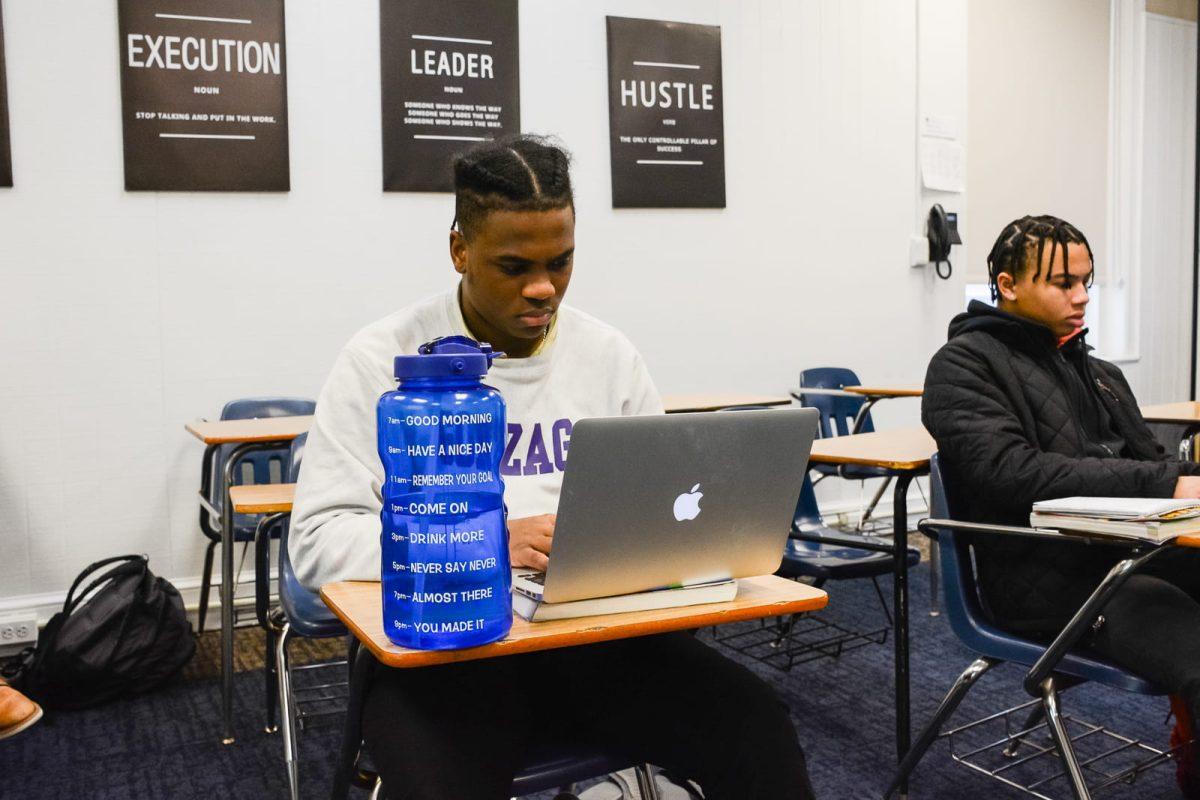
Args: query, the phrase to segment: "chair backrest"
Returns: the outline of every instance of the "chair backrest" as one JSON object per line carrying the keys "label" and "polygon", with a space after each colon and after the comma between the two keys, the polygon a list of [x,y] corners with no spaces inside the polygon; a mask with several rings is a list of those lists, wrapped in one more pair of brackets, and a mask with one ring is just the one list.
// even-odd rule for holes
{"label": "chair backrest", "polygon": [[[315,408],[315,401],[301,398],[264,397],[260,398],[245,398],[229,401],[223,408],[220,419],[229,420],[311,415]],[[286,465],[287,449],[282,449],[252,452],[242,459],[233,477],[233,485],[283,482],[286,478]],[[209,485],[213,494],[219,494],[215,489],[222,484],[218,471],[227,459],[229,454],[236,445],[222,445],[213,461],[213,474],[210,479]],[[209,497],[210,501],[219,508],[224,499],[219,497]]]}
{"label": "chair backrest", "polygon": [[[954,631],[962,639],[969,642],[975,636],[977,622],[986,619],[979,595],[975,572],[971,559],[970,547],[965,538],[948,529],[938,529],[936,545],[939,551],[945,610]],[[930,460],[930,504],[933,517],[937,519],[953,519],[941,472],[940,455],[935,453]]]}
{"label": "chair backrest", "polygon": [[794,516],[794,525],[796,529],[802,531],[826,527],[818,505],[813,483],[808,473],[806,472]]}
{"label": "chair backrest", "polygon": [[[820,412],[820,437],[825,438],[850,434],[855,418],[865,402],[863,398],[818,394],[805,394],[801,392],[800,402],[803,406],[815,408]],[[836,367],[804,369],[800,374],[800,388],[840,389],[861,384],[857,375],[851,369]],[[873,422],[868,411],[859,432],[873,432]]]}
{"label": "chair backrest", "polygon": [[[293,439],[287,453],[287,462],[285,476],[286,482],[293,483],[297,481],[308,434],[303,433]],[[288,533],[290,528],[291,514],[282,519],[279,543],[279,556],[281,567],[281,576],[283,563],[288,560],[287,547]],[[290,562],[287,567],[290,571]]]}

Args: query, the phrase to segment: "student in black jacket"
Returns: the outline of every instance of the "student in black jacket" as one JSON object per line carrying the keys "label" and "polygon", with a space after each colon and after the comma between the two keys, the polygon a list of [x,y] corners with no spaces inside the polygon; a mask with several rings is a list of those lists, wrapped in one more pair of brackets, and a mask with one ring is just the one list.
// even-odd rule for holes
{"label": "student in black jacket", "polygon": [[[1025,217],[1006,226],[987,259],[995,308],[975,301],[950,323],[949,340],[930,361],[922,406],[922,420],[937,442],[952,513],[956,519],[1025,526],[1034,501],[1078,495],[1145,497],[1200,497],[1200,464],[1178,462],[1154,439],[1119,368],[1090,355],[1083,320],[1094,267],[1088,240],[1074,226],[1051,216]],[[1151,563],[1146,574],[1134,575],[1109,603],[1089,646],[1182,698],[1172,703],[1186,726],[1200,717],[1200,558],[1181,552]],[[1048,640],[1059,632],[1125,550],[981,535],[974,543],[983,599],[996,624],[1017,633]],[[1200,778],[1189,759],[1180,762],[1180,781],[1187,797],[1200,797]]]}

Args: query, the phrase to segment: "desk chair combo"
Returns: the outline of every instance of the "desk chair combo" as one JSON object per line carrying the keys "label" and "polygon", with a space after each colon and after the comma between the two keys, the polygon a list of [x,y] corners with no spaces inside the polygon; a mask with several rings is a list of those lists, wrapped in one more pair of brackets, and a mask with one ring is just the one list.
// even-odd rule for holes
{"label": "desk chair combo", "polygon": [[[299,779],[297,757],[297,733],[313,720],[341,714],[345,708],[347,695],[345,679],[298,686],[296,673],[346,666],[346,660],[308,664],[302,666],[292,665],[287,646],[296,638],[317,639],[348,636],[348,631],[317,595],[303,586],[294,573],[288,551],[290,512],[265,515],[259,522],[255,534],[256,573],[269,576],[269,544],[273,534],[279,539],[278,584],[279,605],[273,609],[269,607],[269,591],[265,582],[257,582],[255,607],[260,624],[266,633],[265,676],[268,717],[267,732],[274,730],[274,701],[277,695],[281,711],[282,736],[291,800],[299,800]],[[298,477],[307,434],[301,434],[293,440],[287,454],[285,480],[294,484]]]}
{"label": "desk chair combo", "polygon": [[[1128,557],[1117,563],[1056,639],[1047,646],[1001,630],[985,615],[974,568],[969,537],[973,535],[1043,537],[1062,535],[1043,530],[952,521],[936,454],[930,467],[934,518],[921,521],[921,531],[934,536],[941,551],[946,616],[959,640],[978,655],[956,681],[902,762],[884,797],[889,798],[899,789],[905,795],[908,777],[936,738],[948,738],[953,760],[1041,800],[1051,800],[1050,783],[1065,778],[1076,800],[1089,800],[1092,791],[1136,778],[1142,771],[1172,758],[1172,753],[1115,733],[1106,728],[1064,716],[1059,692],[1088,681],[1145,695],[1163,695],[1163,690],[1079,647],[1081,639],[1096,621],[1106,602],[1130,575],[1169,546],[1133,544]],[[940,731],[974,684],[993,667],[1006,662],[1028,667],[1022,687],[1034,700],[944,732]],[[1017,778],[1032,766],[1044,766],[1043,756],[1052,758],[1056,752],[1063,768],[1047,776],[1033,774],[1027,783]],[[961,741],[989,730],[1001,732],[986,735],[987,745],[961,750]],[[1076,746],[1087,747],[1087,753],[1081,761]],[[1085,547],[1088,537],[1071,533]],[[1053,743],[1044,742],[1047,731]]]}
{"label": "desk chair combo", "polygon": [[[346,660],[299,666],[290,663],[288,644],[296,638],[329,638],[349,635],[347,629],[321,599],[297,580],[287,550],[290,512],[264,516],[257,525],[256,560],[263,575],[268,573],[269,542],[273,531],[279,531],[278,608],[269,609],[269,591],[261,584],[256,595],[256,610],[268,637],[266,678],[268,698],[277,690],[281,712],[284,753],[291,800],[300,797],[296,734],[311,720],[345,712],[345,732],[332,794],[336,798],[347,798],[351,784],[372,790],[373,799],[386,796],[374,773],[360,765],[362,708],[371,670],[377,666],[370,652],[351,636],[350,660],[353,664],[349,686],[343,680],[299,687],[294,677],[302,671],[347,665]],[[571,785],[579,781],[632,767],[625,761],[606,754],[556,744],[536,751],[513,782],[513,794],[517,796]],[[302,434],[292,441],[286,466],[286,481],[296,483],[308,434]],[[643,798],[654,800],[658,794],[648,767],[637,768],[639,785]]]}
{"label": "desk chair combo", "polygon": [[[558,742],[544,743],[536,748],[514,778],[510,792],[513,798],[551,790],[573,793],[575,783],[634,767],[627,759],[575,744]],[[362,716],[367,688],[376,669],[383,669],[368,648],[362,646],[358,638],[350,637],[349,660],[351,664],[350,694],[332,792],[332,800],[347,800],[352,785],[371,789],[370,800],[400,800],[402,795],[391,794],[374,773],[362,766]],[[645,800],[659,800],[659,795],[653,773],[648,765],[636,765],[636,772],[639,794]]]}
{"label": "desk chair combo", "polygon": [[[813,480],[805,474],[791,530],[777,575],[795,580],[803,580],[821,589],[827,581],[870,579],[879,600],[885,620],[885,626],[862,631],[848,628],[814,614],[794,615],[771,623],[763,622],[749,630],[713,631],[713,639],[724,646],[787,672],[794,666],[824,657],[837,658],[843,653],[870,644],[884,644],[893,623],[892,616],[878,582],[878,577],[892,572],[894,563],[892,543],[880,537],[841,532],[825,525],[816,500]],[[918,549],[909,547],[907,558],[910,569],[920,562]]]}
{"label": "desk chair combo", "polygon": [[[866,398],[842,392],[846,386],[858,386],[862,382],[851,369],[838,367],[824,367],[803,370],[800,374],[800,390],[793,393],[803,406],[815,408],[820,412],[820,438],[871,432],[875,430]],[[860,515],[858,527],[862,528],[870,517],[891,481],[891,475],[884,470],[867,466],[815,464],[811,467],[819,474],[817,482],[834,475],[849,480],[885,479]],[[805,388],[823,390],[829,393],[804,392]]]}
{"label": "desk chair combo", "polygon": [[[236,445],[224,445],[206,451],[202,466],[201,495],[208,503],[200,506],[199,525],[208,542],[205,553],[199,602],[197,633],[204,632],[210,596],[215,549],[221,542],[220,519],[225,499],[222,490],[222,471]],[[315,408],[315,401],[295,398],[266,397],[238,399],[225,403],[220,420],[232,420],[311,415]],[[287,448],[255,451],[243,456],[232,474],[231,485],[280,482],[284,471],[283,463],[287,457]],[[255,538],[257,521],[252,515],[234,515],[233,541],[249,545]],[[262,581],[268,580],[264,572]]]}
{"label": "desk chair combo", "polygon": [[[795,580],[803,580],[820,589],[826,582],[867,578],[871,580],[886,621],[883,627],[862,631],[849,629],[814,614],[793,615],[770,622],[764,620],[747,630],[712,631],[714,641],[735,651],[787,672],[797,665],[824,657],[837,658],[843,653],[872,643],[884,644],[894,621],[877,581],[879,576],[892,573],[894,563],[891,543],[879,537],[844,533],[826,525],[819,509],[811,476],[806,472],[801,488],[790,533],[776,575]],[[907,556],[909,568],[919,563],[920,551],[909,547]],[[721,409],[725,412],[762,409],[761,406],[740,406]]]}

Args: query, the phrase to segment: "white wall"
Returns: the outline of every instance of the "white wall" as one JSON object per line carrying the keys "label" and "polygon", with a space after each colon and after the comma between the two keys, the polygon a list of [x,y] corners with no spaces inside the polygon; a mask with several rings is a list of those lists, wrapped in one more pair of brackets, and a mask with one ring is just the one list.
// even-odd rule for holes
{"label": "white wall", "polygon": [[[453,207],[450,196],[381,193],[377,2],[291,2],[287,14],[292,192],[281,195],[126,193],[122,189],[116,5],[62,0],[4,0],[15,189],[0,191],[0,353],[0,607],[22,605],[25,595],[58,592],[89,560],[119,552],[147,552],[156,571],[192,587],[202,559],[195,500],[202,447],[182,431],[185,421],[216,415],[227,398],[266,394],[315,396],[338,348],[356,328],[406,303],[453,285],[445,244]],[[558,134],[576,155],[579,254],[569,300],[621,328],[640,346],[662,391],[786,391],[804,366],[851,364],[867,381],[919,381],[962,297],[962,285],[907,266],[908,239],[927,200],[915,192],[916,2],[740,0],[523,0],[521,7],[522,112],[525,130]],[[721,211],[615,211],[610,208],[604,13],[720,24],[723,32],[728,209]],[[965,116],[966,10],[955,0],[922,0],[922,61],[940,67],[921,74],[934,111]],[[877,408],[880,425],[915,424],[917,403],[899,400]]]}

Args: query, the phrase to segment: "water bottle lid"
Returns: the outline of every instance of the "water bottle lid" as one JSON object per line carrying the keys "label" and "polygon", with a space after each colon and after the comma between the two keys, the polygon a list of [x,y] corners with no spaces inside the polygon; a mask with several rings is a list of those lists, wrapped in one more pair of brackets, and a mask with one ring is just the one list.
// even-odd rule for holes
{"label": "water bottle lid", "polygon": [[420,346],[417,355],[401,355],[394,358],[394,374],[397,379],[414,378],[479,378],[486,374],[493,360],[504,354],[493,350],[490,344],[478,342],[466,336],[454,335],[435,339]]}

